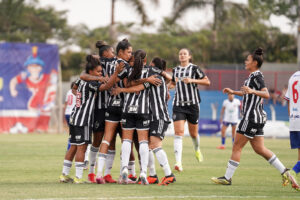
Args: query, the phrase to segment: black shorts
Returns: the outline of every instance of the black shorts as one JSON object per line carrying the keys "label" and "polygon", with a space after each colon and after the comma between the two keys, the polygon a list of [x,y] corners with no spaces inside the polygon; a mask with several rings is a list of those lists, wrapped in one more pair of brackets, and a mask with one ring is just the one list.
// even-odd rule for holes
{"label": "black shorts", "polygon": [[242,119],[239,124],[237,129],[237,133],[243,134],[245,136],[251,139],[252,139],[257,136],[264,136],[264,133],[263,128],[265,124],[254,123],[254,122],[248,120]]}
{"label": "black shorts", "polygon": [[105,121],[109,122],[118,123],[121,121],[122,117],[122,108],[117,108],[111,109],[113,108],[107,108],[105,114]]}
{"label": "black shorts", "polygon": [[192,104],[194,105],[186,106],[173,106],[173,121],[186,120],[190,123],[193,124],[198,124],[199,114],[199,105],[197,104]]}
{"label": "black shorts", "polygon": [[96,132],[103,132],[105,127],[105,115],[106,109],[95,109],[94,112],[94,119],[93,130],[94,134]]}
{"label": "black shorts", "polygon": [[77,145],[90,144],[91,142],[91,138],[92,128],[89,126],[76,126],[70,125],[70,144],[73,145]]}
{"label": "black shorts", "polygon": [[167,130],[170,123],[168,122],[163,121],[165,120],[154,120],[150,122],[150,125],[149,136],[154,136],[158,137],[162,140],[163,140],[165,135],[165,131]]}
{"label": "black shorts", "polygon": [[140,130],[147,130],[149,129],[150,121],[150,115],[148,114],[133,114],[123,113],[122,116],[121,125],[122,123],[122,129],[127,130],[135,130],[133,129]]}

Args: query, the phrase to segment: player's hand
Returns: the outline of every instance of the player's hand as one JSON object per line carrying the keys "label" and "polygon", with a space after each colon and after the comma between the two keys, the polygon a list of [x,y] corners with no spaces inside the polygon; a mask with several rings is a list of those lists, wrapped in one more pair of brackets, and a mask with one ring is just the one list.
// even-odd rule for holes
{"label": "player's hand", "polygon": [[162,82],[158,77],[157,79],[157,75],[153,75],[147,78],[147,82],[148,82],[153,85],[158,86],[162,84]]}
{"label": "player's hand", "polygon": [[192,83],[193,81],[193,79],[187,77],[183,79],[183,82],[186,84]]}
{"label": "player's hand", "polygon": [[101,76],[101,78],[100,76],[98,81],[102,83],[107,83],[109,79],[110,78],[106,75],[105,77]]}
{"label": "player's hand", "polygon": [[116,71],[119,73],[123,71],[125,64],[124,62],[120,62],[120,63],[116,65]]}
{"label": "player's hand", "polygon": [[117,95],[121,93],[122,91],[121,92],[122,88],[118,87],[114,87],[116,88],[112,88],[111,93],[111,95]]}
{"label": "player's hand", "polygon": [[241,89],[242,93],[245,94],[253,94],[254,92],[255,91],[247,86],[242,86]]}
{"label": "player's hand", "polygon": [[223,91],[223,93],[232,94],[233,94],[233,90],[229,88],[224,88]]}

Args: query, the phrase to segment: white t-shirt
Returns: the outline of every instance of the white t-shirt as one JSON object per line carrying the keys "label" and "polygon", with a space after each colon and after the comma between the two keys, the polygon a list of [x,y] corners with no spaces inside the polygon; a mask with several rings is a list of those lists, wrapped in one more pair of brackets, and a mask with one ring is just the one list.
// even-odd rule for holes
{"label": "white t-shirt", "polygon": [[67,93],[65,101],[67,104],[65,111],[65,115],[70,115],[72,112],[72,110],[76,103],[76,97],[72,92],[72,90],[69,90]]}
{"label": "white t-shirt", "polygon": [[289,118],[290,124],[290,131],[300,131],[300,101],[299,97],[300,91],[300,71],[297,71],[291,76],[288,83],[288,87],[287,91],[285,95],[285,99],[290,101],[289,102],[290,108],[289,106],[290,114]]}
{"label": "white t-shirt", "polygon": [[234,97],[233,101],[230,101],[227,99],[223,101],[223,107],[225,108],[224,112],[224,116],[223,121],[226,122],[232,123],[236,123],[238,122],[239,114],[239,108],[241,104],[240,100],[239,100],[235,98]]}

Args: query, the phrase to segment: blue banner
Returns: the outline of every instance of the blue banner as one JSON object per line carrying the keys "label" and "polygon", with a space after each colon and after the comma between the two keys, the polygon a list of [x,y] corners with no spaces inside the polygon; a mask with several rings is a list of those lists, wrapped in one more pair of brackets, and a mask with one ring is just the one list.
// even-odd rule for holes
{"label": "blue banner", "polygon": [[39,44],[7,43],[2,43],[0,46],[0,126],[0,132],[30,132],[38,130],[41,131],[47,131],[49,122],[51,109],[53,108],[57,89],[59,57],[57,45]]}

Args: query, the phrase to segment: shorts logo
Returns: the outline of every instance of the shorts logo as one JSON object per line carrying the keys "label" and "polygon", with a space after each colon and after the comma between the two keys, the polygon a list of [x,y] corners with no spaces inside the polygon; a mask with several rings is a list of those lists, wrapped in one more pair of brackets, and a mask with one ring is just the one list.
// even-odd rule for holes
{"label": "shorts logo", "polygon": [[105,112],[105,117],[109,117],[109,113],[107,112]]}
{"label": "shorts logo", "polygon": [[143,121],[143,126],[148,126],[150,122],[150,120],[147,120]]}
{"label": "shorts logo", "polygon": [[81,139],[81,135],[77,136],[75,136],[76,141],[77,140],[80,140]]}
{"label": "shorts logo", "polygon": [[172,116],[173,120],[176,120],[176,114],[172,114],[174,115]]}
{"label": "shorts logo", "polygon": [[249,131],[252,133],[256,133],[257,131],[257,129],[253,129],[253,128]]}
{"label": "shorts logo", "polygon": [[156,134],[156,131],[154,130],[153,129],[152,134]]}
{"label": "shorts logo", "polygon": [[96,121],[95,124],[94,124],[96,129],[98,129],[100,124],[98,123],[100,122]]}

